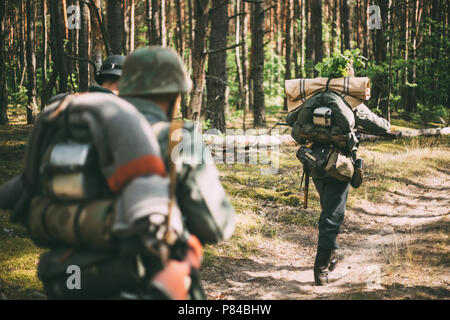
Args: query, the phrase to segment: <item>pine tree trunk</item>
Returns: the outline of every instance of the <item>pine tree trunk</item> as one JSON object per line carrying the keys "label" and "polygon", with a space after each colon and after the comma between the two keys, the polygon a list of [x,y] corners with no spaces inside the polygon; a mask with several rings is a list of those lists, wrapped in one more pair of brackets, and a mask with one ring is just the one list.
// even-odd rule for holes
{"label": "pine tree trunk", "polygon": [[27,39],[26,43],[27,49],[27,57],[26,55],[27,63],[27,93],[28,97],[27,108],[27,124],[32,124],[37,116],[37,101],[36,97],[37,95],[36,88],[37,84],[36,75],[36,62],[35,51],[33,47],[35,40],[34,28],[35,24],[35,10],[34,1],[28,0],[26,2],[27,35]]}
{"label": "pine tree trunk", "polygon": [[[98,11],[96,14],[96,10],[101,10],[101,0],[95,0],[95,9],[92,5],[90,8],[90,15],[91,35],[90,40],[92,45],[91,46],[90,55],[96,66],[96,70],[91,74],[91,79],[95,79],[95,71],[99,71],[102,62],[103,56],[103,44],[104,42],[109,44],[109,41],[102,38],[108,34],[103,34],[102,29],[102,24],[104,28],[104,23],[103,16]],[[107,54],[109,54],[108,49],[106,47]]]}
{"label": "pine tree trunk", "polygon": [[[388,2],[383,0],[378,0],[377,3],[380,7],[382,21],[381,25],[381,29],[374,30],[375,34],[375,40],[373,44],[373,49],[375,57],[375,60],[378,65],[381,65],[386,59],[387,48],[385,40],[385,32],[387,31],[388,9]],[[372,93],[372,99],[376,104],[377,108],[382,110],[386,110],[387,96],[388,91],[386,85],[388,81],[386,74],[381,74],[376,76],[373,82]]]}
{"label": "pine tree trunk", "polygon": [[[393,36],[392,30],[394,27],[394,16],[392,12],[389,15],[389,69],[389,73],[388,90],[386,108],[385,117],[390,123],[391,115],[391,104],[392,84],[393,76],[392,72],[393,54],[394,41]],[[392,2],[389,0],[389,6]]]}
{"label": "pine tree trunk", "polygon": [[[431,13],[433,21],[436,23],[432,25],[431,32],[433,47],[432,45],[433,71],[433,85],[432,90],[437,93],[433,98],[433,104],[436,105],[440,104],[439,84],[439,78],[441,51],[441,28],[444,28],[440,25],[442,22],[442,7],[441,0],[432,0],[432,8]],[[410,78],[415,78],[415,75]],[[414,3],[415,7],[416,5],[415,1]]]}
{"label": "pine tree trunk", "polygon": [[[77,56],[76,52],[76,48],[74,46],[76,35],[76,29],[69,30],[68,25],[68,16],[67,10],[68,6],[72,5],[73,1],[69,0],[63,0],[62,5],[64,21],[64,33],[66,42],[64,44],[64,53],[72,57],[76,57]],[[70,92],[74,91],[75,84],[73,78],[74,71],[75,67],[75,60],[69,58],[65,61],[67,61],[67,65],[68,77],[70,84]]]}
{"label": "pine tree trunk", "polygon": [[107,0],[107,26],[109,39],[111,47],[111,53],[115,55],[123,55],[123,42],[124,26],[123,15],[121,5],[121,0]]}
{"label": "pine tree trunk", "polygon": [[157,0],[152,0],[151,3],[151,23],[150,40],[150,44],[155,45],[161,45],[161,40],[159,24],[160,19],[159,18],[160,13],[159,12],[159,5]]}
{"label": "pine tree trunk", "polygon": [[[314,52],[313,59],[314,65],[321,61],[323,58],[323,52],[322,29],[322,0],[314,0],[311,4],[311,21],[313,22],[312,27],[313,40]],[[314,68],[314,75],[317,76],[317,72]]]}
{"label": "pine tree trunk", "polygon": [[[418,4],[416,0],[415,0],[413,4],[413,10],[411,16],[411,49],[409,52],[409,59],[412,64],[408,71],[408,83],[411,84],[416,84],[416,64],[415,60],[416,56],[416,39],[417,41],[416,29]],[[412,113],[416,112],[417,106],[416,87],[408,85],[406,91],[406,107],[407,111]]]}
{"label": "pine tree trunk", "polygon": [[[241,53],[240,54],[241,48],[238,46],[236,46],[235,51],[236,75],[236,79],[238,83],[239,92],[237,104],[236,109],[242,109],[244,102],[243,96],[244,88],[243,89],[244,83],[243,74],[242,72]],[[235,9],[234,9],[236,17],[235,28],[235,44],[238,45],[241,40],[241,17],[236,15],[240,12],[241,2],[240,0],[236,0],[235,5]]]}
{"label": "pine tree trunk", "polygon": [[26,56],[25,39],[26,21],[26,16],[24,8],[24,3],[25,2],[21,1],[19,7],[19,19],[20,25],[19,44],[19,48],[20,54],[19,58],[20,64],[20,73],[21,71],[20,84],[18,85],[22,86],[23,84],[26,67]]}
{"label": "pine tree trunk", "polygon": [[145,25],[147,28],[147,37],[148,43],[149,45],[152,37],[152,5],[151,0],[145,0]]}
{"label": "pine tree trunk", "polygon": [[282,35],[281,28],[282,24],[280,23],[282,10],[281,9],[281,4],[279,1],[275,1],[274,16],[274,26],[276,29],[275,38],[276,36],[276,47],[275,49],[278,56],[282,55]]}
{"label": "pine tree trunk", "polygon": [[8,105],[7,87],[6,68],[6,51],[5,53],[6,43],[6,1],[1,1],[0,4],[0,125],[4,125],[8,123],[7,109]]}
{"label": "pine tree trunk", "polygon": [[254,123],[254,127],[265,126],[266,124],[265,106],[264,85],[264,5],[263,1],[257,1],[253,3],[251,23],[252,44],[251,53],[251,78],[253,89],[253,101]]}
{"label": "pine tree trunk", "polygon": [[79,62],[80,82],[79,87],[79,91],[84,92],[88,90],[89,84],[89,65],[87,61],[89,57],[88,44],[89,35],[88,34],[89,10],[87,5],[82,1],[80,1],[80,9],[81,27],[79,35],[79,55],[80,59]]}
{"label": "pine tree trunk", "polygon": [[368,19],[368,15],[367,11],[368,11],[369,0],[362,0],[364,1],[363,14],[363,30],[364,38],[363,36],[364,41],[363,48],[363,53],[364,57],[369,58],[369,44],[370,36],[369,38]]}
{"label": "pine tree trunk", "polygon": [[[193,10],[193,6],[192,1],[194,0],[187,0],[188,14],[188,18],[189,24],[188,22],[189,27],[188,28],[189,42],[189,46],[191,49],[191,53],[192,53],[192,50],[195,36],[194,35],[194,25]],[[188,54],[188,64],[190,69],[192,69],[193,65],[193,63],[192,54],[190,54]]]}
{"label": "pine tree trunk", "polygon": [[66,32],[66,28],[65,19],[61,18],[64,13],[63,2],[59,1],[55,1],[57,2],[54,13],[55,13],[55,32],[56,30],[55,39],[58,54],[59,66],[59,92],[67,92],[69,72],[68,67],[67,59],[65,55],[65,50]]}
{"label": "pine tree trunk", "polygon": [[[225,131],[225,117],[226,99],[225,95],[227,86],[226,81],[226,68],[227,52],[225,50],[218,52],[209,54],[208,61],[208,72],[206,84],[207,90],[206,119],[211,120],[212,127],[224,133]],[[210,50],[215,50],[227,48],[227,37],[229,21],[228,16],[228,5],[221,0],[213,0],[212,3],[213,10],[211,16],[211,33],[209,38]]]}
{"label": "pine tree trunk", "polygon": [[166,0],[160,0],[160,12],[159,19],[160,19],[159,23],[160,27],[160,32],[161,44],[164,48],[165,47],[168,45],[167,33],[166,24]]}
{"label": "pine tree trunk", "polygon": [[43,103],[47,103],[48,99],[50,98],[57,83],[56,83],[58,78],[60,67],[61,60],[58,56],[57,40],[57,35],[59,32],[57,26],[57,22],[55,17],[57,14],[57,7],[55,7],[56,3],[52,0],[48,0],[48,7],[50,15],[50,42],[49,42],[51,54],[52,68],[51,66],[52,72],[50,78],[45,88],[43,99]]}
{"label": "pine tree trunk", "polygon": [[342,28],[343,32],[344,48],[346,50],[351,50],[350,31],[351,22],[350,17],[350,11],[349,0],[342,0]]}
{"label": "pine tree trunk", "polygon": [[330,50],[332,54],[334,52],[337,45],[336,40],[337,42],[337,0],[334,0],[332,16],[331,29],[331,39]]}
{"label": "pine tree trunk", "polygon": [[135,0],[129,0],[131,1],[130,6],[130,43],[129,48],[130,52],[134,51],[135,47]]}
{"label": "pine tree trunk", "polygon": [[[242,47],[241,58],[242,71],[243,87],[243,103],[242,107],[244,111],[244,119],[246,114],[250,107],[250,103],[249,80],[249,59],[248,61],[249,54],[247,40],[247,34],[249,17],[248,13],[240,17],[241,21],[240,23],[241,27],[241,31],[240,31]],[[243,1],[241,1],[241,12],[246,12],[247,8],[247,4]],[[245,126],[245,120],[244,123]]]}
{"label": "pine tree trunk", "polygon": [[181,1],[175,1],[176,6],[177,20],[176,34],[177,36],[177,47],[179,55],[184,59],[184,37],[182,19],[182,14]]}
{"label": "pine tree trunk", "polygon": [[305,63],[306,77],[313,77],[314,73],[314,63],[315,59],[314,48],[314,37],[313,24],[315,23],[313,19],[311,10],[312,4],[315,0],[306,0],[305,10],[306,32],[306,40]]}
{"label": "pine tree trunk", "polygon": [[41,77],[41,103],[40,110],[42,111],[45,107],[46,99],[45,95],[47,83],[47,56],[48,46],[47,27],[48,29],[46,14],[47,16],[47,0],[42,0],[41,3],[42,30],[42,45],[41,66],[42,70]]}
{"label": "pine tree trunk", "polygon": [[190,101],[189,114],[190,119],[196,122],[200,121],[201,112],[202,108],[203,96],[206,81],[205,74],[205,69],[206,57],[205,52],[207,31],[209,16],[208,14],[209,0],[194,0],[194,7],[195,27],[194,31],[195,37],[192,50],[193,62],[193,80],[194,86]]}
{"label": "pine tree trunk", "polygon": [[294,66],[295,78],[299,78],[300,73],[299,56],[299,52],[301,52],[300,38],[298,21],[300,20],[300,14],[299,1],[293,1],[294,5],[293,12],[294,10],[293,29],[293,50]]}
{"label": "pine tree trunk", "polygon": [[[286,26],[286,35],[285,39],[286,43],[286,53],[285,57],[286,61],[285,68],[285,79],[283,80],[288,80],[292,78],[291,72],[292,66],[292,51],[291,53],[292,43],[291,41],[292,37],[292,0],[286,0]],[[286,111],[288,110],[287,105],[287,99],[285,96],[284,101],[284,105],[283,109]]]}
{"label": "pine tree trunk", "polygon": [[123,32],[122,41],[123,53],[127,56],[130,51],[130,21],[131,23],[130,14],[130,0],[122,0],[123,26]]}
{"label": "pine tree trunk", "polygon": [[[183,19],[182,2],[180,1],[175,1],[176,7],[176,16],[177,20],[176,29],[176,44],[178,52],[182,59],[184,60],[184,45],[185,39],[184,41],[183,23]],[[187,111],[188,107],[187,106],[186,97],[183,95],[181,103],[181,108],[182,116],[183,118],[187,118]]]}

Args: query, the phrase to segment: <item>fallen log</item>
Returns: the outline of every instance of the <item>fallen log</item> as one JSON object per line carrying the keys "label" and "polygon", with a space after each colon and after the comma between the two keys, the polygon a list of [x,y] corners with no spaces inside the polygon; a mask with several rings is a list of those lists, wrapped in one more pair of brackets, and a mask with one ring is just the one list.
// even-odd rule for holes
{"label": "fallen log", "polygon": [[[251,147],[263,147],[283,145],[297,145],[296,141],[288,133],[283,135],[231,135],[227,136],[209,135],[204,135],[204,140],[207,145],[219,147],[220,146],[225,148],[237,146],[246,148],[247,149]],[[382,140],[390,140],[421,136],[431,136],[450,135],[450,127],[446,127],[444,128],[418,129],[411,129],[393,132],[389,132],[381,136],[377,136],[364,133],[361,134],[360,139],[361,142],[367,141],[372,142]]]}

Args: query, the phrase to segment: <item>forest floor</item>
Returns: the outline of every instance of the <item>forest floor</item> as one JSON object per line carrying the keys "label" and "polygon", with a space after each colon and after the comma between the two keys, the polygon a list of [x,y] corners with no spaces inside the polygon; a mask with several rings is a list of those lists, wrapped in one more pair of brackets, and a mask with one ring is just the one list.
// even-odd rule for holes
{"label": "forest floor", "polygon": [[295,201],[295,194],[302,195],[298,185],[301,170],[289,160],[295,159],[295,147],[285,147],[282,151],[280,173],[271,178],[259,176],[257,170],[228,167],[224,170],[223,181],[238,210],[238,228],[229,243],[207,248],[205,263],[201,275],[209,299],[450,299],[450,253],[449,240],[450,214],[450,152],[448,140],[433,139],[414,139],[401,142],[384,142],[366,145],[360,149],[360,156],[365,159],[368,178],[360,189],[350,191],[345,220],[338,239],[344,258],[330,275],[330,284],[322,287],[314,286],[313,267],[317,242],[317,222],[320,212],[317,192],[310,186],[311,208],[306,210],[301,209],[302,200]]}
{"label": "forest floor", "polygon": [[[223,184],[238,214],[236,230],[229,241],[205,247],[201,278],[209,299],[450,299],[450,248],[449,244],[450,202],[450,137],[432,137],[368,143],[360,147],[359,156],[365,160],[366,180],[360,188],[350,190],[345,220],[338,240],[345,258],[332,274],[342,276],[325,287],[314,287],[312,269],[315,255],[317,238],[317,224],[320,212],[318,195],[311,182],[309,210],[302,209],[303,195],[299,188],[302,168],[295,156],[297,147],[292,145],[283,146],[279,151],[279,171],[273,175],[262,175],[258,165],[239,164],[218,166]],[[44,299],[42,286],[36,276],[37,263],[43,250],[33,244],[24,228],[10,224],[8,212],[0,211],[0,299]],[[27,136],[31,128],[23,124],[23,118],[17,117],[10,126],[0,126],[0,184],[21,172]]]}

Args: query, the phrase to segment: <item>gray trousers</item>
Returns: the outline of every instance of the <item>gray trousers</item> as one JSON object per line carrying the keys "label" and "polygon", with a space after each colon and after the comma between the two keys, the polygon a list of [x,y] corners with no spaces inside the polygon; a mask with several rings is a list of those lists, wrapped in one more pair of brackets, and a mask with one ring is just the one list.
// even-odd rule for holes
{"label": "gray trousers", "polygon": [[348,182],[343,182],[328,176],[321,178],[312,178],[320,197],[320,201],[322,210],[320,215],[319,224],[319,228],[318,247],[330,249],[337,249],[338,247],[336,240],[340,230],[340,227],[344,219],[346,205],[350,183]]}

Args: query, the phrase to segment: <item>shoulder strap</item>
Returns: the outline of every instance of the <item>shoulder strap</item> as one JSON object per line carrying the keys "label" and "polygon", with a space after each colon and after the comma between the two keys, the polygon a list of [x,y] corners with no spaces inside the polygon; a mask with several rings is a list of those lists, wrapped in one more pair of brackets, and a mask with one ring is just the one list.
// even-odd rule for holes
{"label": "shoulder strap", "polygon": [[165,237],[165,239],[168,244],[172,244],[176,239],[170,229],[171,217],[173,209],[176,199],[175,195],[176,189],[176,182],[177,176],[175,159],[172,158],[172,153],[175,146],[180,143],[184,139],[182,134],[174,134],[177,130],[183,128],[184,122],[178,120],[176,121],[172,121],[170,125],[168,141],[169,145],[168,150],[169,174],[170,183],[169,186],[169,202],[167,224],[167,231]]}

